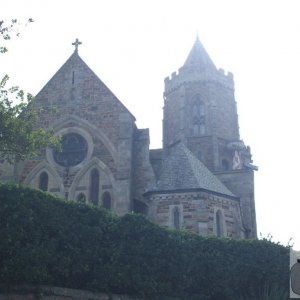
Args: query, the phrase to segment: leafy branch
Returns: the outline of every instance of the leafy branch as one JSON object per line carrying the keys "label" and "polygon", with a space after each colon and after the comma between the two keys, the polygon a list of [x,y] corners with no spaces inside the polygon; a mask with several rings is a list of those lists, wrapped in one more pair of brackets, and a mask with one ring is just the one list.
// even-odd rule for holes
{"label": "leafy branch", "polygon": [[[26,92],[17,86],[8,87],[9,75],[4,75],[0,82],[0,158],[12,163],[37,156],[41,149],[48,147],[56,147],[59,143],[59,139],[54,137],[52,131],[46,131],[45,129],[37,127],[38,115],[42,111],[33,109],[34,98],[31,94]],[[0,36],[5,41],[10,40],[12,36],[20,36],[19,28],[20,24],[18,23],[17,19],[13,19],[9,24],[0,20]],[[9,50],[4,46],[0,46],[0,53],[5,53]],[[27,23],[33,22],[33,19],[28,19]]]}

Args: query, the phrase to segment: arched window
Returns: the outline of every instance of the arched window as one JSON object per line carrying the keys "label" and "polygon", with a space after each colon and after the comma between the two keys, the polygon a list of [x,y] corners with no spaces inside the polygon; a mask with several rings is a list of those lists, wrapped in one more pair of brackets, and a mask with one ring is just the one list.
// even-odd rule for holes
{"label": "arched window", "polygon": [[84,193],[80,193],[77,197],[77,199],[76,197],[77,202],[84,203],[86,202],[86,197]]}
{"label": "arched window", "polygon": [[48,189],[48,183],[49,179],[48,178],[48,174],[46,172],[42,172],[39,177],[39,189],[41,189],[43,191],[47,191]]}
{"label": "arched window", "polygon": [[225,170],[229,170],[229,161],[226,159],[222,159],[222,169]]}
{"label": "arched window", "polygon": [[200,116],[205,116],[205,106],[203,102],[204,101],[200,101],[199,103],[198,101],[198,106],[199,116],[202,117]]}
{"label": "arched window", "polygon": [[180,212],[178,207],[175,207],[174,211],[173,212],[173,216],[174,228],[177,230],[181,229],[180,228]]}
{"label": "arched window", "polygon": [[102,204],[105,209],[111,210],[111,198],[110,193],[106,191],[106,193],[105,191],[102,197]]}
{"label": "arched window", "polygon": [[216,233],[217,237],[221,237],[224,236],[223,221],[223,216],[221,211],[219,209],[216,213]]}
{"label": "arched window", "polygon": [[97,169],[93,169],[91,172],[90,177],[90,200],[94,205],[98,205],[99,197],[99,185],[100,177],[99,172]]}
{"label": "arched window", "polygon": [[192,114],[193,120],[199,117],[199,106],[197,102],[196,101],[193,105],[192,110]]}

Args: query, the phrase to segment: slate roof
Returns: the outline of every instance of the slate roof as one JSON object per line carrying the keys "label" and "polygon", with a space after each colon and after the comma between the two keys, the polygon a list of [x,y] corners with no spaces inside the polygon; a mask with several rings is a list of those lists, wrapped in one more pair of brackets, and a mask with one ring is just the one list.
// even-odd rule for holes
{"label": "slate roof", "polygon": [[216,176],[212,174],[206,166],[194,156],[182,142],[179,142],[171,147],[168,154],[164,157],[161,168],[161,172],[158,178],[156,188],[151,191],[153,192],[164,191],[162,192],[179,190],[202,189],[225,195],[233,197],[236,197]]}
{"label": "slate roof", "polygon": [[205,49],[198,37],[197,38],[184,64],[183,68],[195,68],[205,70],[216,70],[216,67]]}

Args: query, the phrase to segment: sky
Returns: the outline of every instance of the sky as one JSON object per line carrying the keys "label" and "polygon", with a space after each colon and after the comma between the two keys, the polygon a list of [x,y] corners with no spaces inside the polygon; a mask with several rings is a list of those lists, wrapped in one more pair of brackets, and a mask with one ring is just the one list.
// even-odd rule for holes
{"label": "sky", "polygon": [[[255,190],[258,237],[272,236],[273,241],[286,245],[291,237],[295,250],[300,249],[300,195],[298,191],[300,165],[298,131],[300,121],[298,116],[300,95],[300,2],[296,0],[163,0],[31,0],[0,0],[1,13],[0,19],[9,20],[16,17],[20,22],[20,36],[7,43],[10,52],[0,56],[0,75],[10,74],[12,84],[16,84],[36,95],[75,50],[71,43],[77,38],[83,43],[79,48],[79,55],[122,102],[136,118],[138,128],[150,128],[151,148],[161,148],[164,79],[182,66],[198,34],[199,38],[217,67],[233,73],[235,82],[235,95],[237,103],[241,138],[252,149],[253,163],[260,168],[255,174]],[[25,26],[27,18],[33,18],[35,22]]]}

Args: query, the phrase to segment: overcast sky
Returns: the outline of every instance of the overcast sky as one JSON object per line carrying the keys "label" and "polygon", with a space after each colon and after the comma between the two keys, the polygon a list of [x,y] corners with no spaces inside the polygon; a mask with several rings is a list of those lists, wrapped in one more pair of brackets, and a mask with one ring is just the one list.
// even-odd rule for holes
{"label": "overcast sky", "polygon": [[299,127],[300,73],[300,2],[296,0],[254,0],[250,1],[236,0],[176,0],[106,0],[86,0],[82,1],[68,0],[0,0],[1,13],[0,19],[17,18],[25,24],[26,18],[33,18],[35,22],[21,29],[20,37],[8,43],[9,53],[0,56],[0,75],[7,73],[11,76],[11,82],[16,83],[35,95],[42,88],[73,52],[74,48],[71,44],[78,37],[83,44],[79,48],[79,54],[99,77],[135,116],[138,128],[150,128],[151,148],[161,147],[162,130],[163,84],[165,78],[182,66],[196,38],[197,32],[202,43],[217,67],[233,72],[235,81],[235,92],[238,109],[241,138],[251,147],[254,163],[260,170],[255,174],[256,184],[256,204],[258,231],[265,237],[270,233],[274,240],[286,245],[292,236],[296,249],[300,249],[300,193],[298,193],[300,164],[299,159]]}

